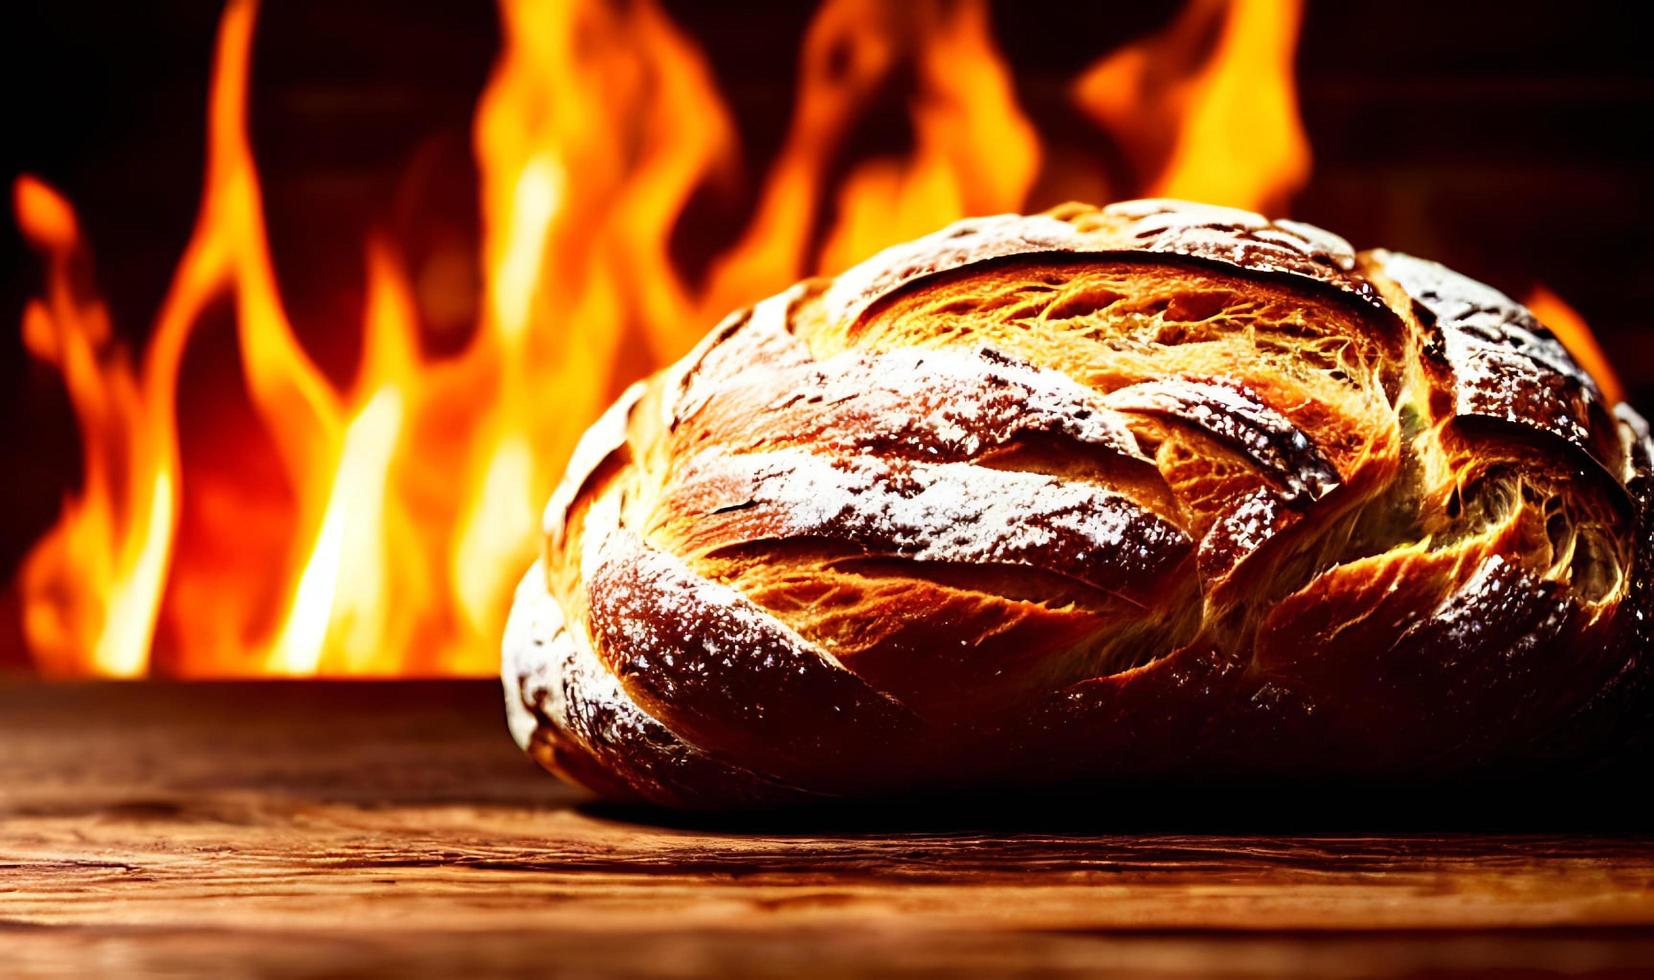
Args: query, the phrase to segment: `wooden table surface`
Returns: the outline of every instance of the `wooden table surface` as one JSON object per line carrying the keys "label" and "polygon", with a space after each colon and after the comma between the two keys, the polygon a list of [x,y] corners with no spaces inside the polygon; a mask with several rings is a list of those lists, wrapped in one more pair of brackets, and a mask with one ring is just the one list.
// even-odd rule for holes
{"label": "wooden table surface", "polygon": [[0,976],[324,976],[511,975],[786,976],[852,973],[947,976],[968,972],[1156,976],[1628,975],[1654,966],[1654,840],[1631,792],[1593,797],[1535,787],[1528,819],[1521,794],[1475,813],[1419,793],[1400,803],[1381,792],[1332,811],[1233,788],[1188,793],[1161,807],[1142,789],[1086,801],[948,805],[900,815],[874,804],[824,816],[686,820],[606,809],[532,768],[507,739],[494,685],[480,682],[269,683],[0,685]]}

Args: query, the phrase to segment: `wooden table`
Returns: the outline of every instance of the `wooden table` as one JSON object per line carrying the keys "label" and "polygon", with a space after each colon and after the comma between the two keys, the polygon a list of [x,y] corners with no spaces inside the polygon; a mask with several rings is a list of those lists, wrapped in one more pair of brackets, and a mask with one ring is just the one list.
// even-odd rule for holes
{"label": "wooden table", "polygon": [[1654,843],[1632,798],[1567,801],[1536,788],[1552,805],[1535,824],[1492,834],[1420,799],[1406,830],[1365,828],[1396,825],[1398,808],[1305,814],[1231,788],[1157,808],[1140,791],[1120,798],[984,808],[968,803],[900,815],[872,805],[824,817],[676,821],[604,809],[532,768],[506,738],[495,686],[482,682],[0,685],[0,976],[144,974],[174,976],[524,975],[783,976],[859,973],[942,976],[972,971],[1030,974],[1112,973],[1157,977],[1393,976],[1426,973],[1618,974],[1654,965]]}

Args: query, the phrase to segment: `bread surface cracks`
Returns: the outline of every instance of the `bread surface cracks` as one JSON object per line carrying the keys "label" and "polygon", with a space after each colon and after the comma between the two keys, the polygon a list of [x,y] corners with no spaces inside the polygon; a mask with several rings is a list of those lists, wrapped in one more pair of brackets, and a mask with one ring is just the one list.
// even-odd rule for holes
{"label": "bread surface cracks", "polygon": [[1630,584],[1626,572],[1632,563],[1623,488],[1587,461],[1582,451],[1534,428],[1458,415],[1451,404],[1452,378],[1433,368],[1425,350],[1440,339],[1429,323],[1420,320],[1413,300],[1383,273],[1380,264],[1364,255],[1363,270],[1407,326],[1408,348],[1395,407],[1403,429],[1403,464],[1391,489],[1363,515],[1368,526],[1393,528],[1395,554],[1420,549],[1457,558],[1437,586],[1443,601],[1491,558],[1516,564],[1540,582],[1560,585],[1593,616],[1625,599]]}
{"label": "bread surface cracks", "polygon": [[727,319],[678,365],[635,387],[593,429],[577,457],[548,510],[546,581],[577,642],[518,657],[540,671],[506,681],[573,745],[644,797],[681,804],[774,798],[788,787],[856,795],[1005,778],[1049,780],[1164,769],[1410,770],[1561,751],[1608,731],[1644,684],[1648,445],[1635,412],[1612,412],[1547,333],[1508,298],[1432,264],[1382,251],[1357,254],[1334,235],[1238,212],[1165,202],[1131,202],[1106,209],[973,220],[889,252],[832,280],[809,280]]}
{"label": "bread surface cracks", "polygon": [[[1171,377],[1242,378],[1313,425],[1345,476],[1355,476],[1384,434],[1399,373],[1380,336],[1348,304],[1297,289],[1179,262],[1003,262],[929,279],[892,297],[851,324],[823,323],[810,303],[795,309],[790,321],[818,362],[855,350],[875,354],[919,347],[970,352],[986,348],[1021,363],[1062,372],[1100,397],[1137,382]],[[1153,661],[1221,624],[1224,644],[1241,650],[1251,613],[1241,594],[1214,600],[1186,564],[1137,595],[1123,595],[1025,566],[954,564],[881,556],[841,541],[794,539],[751,542],[686,557],[698,573],[732,586],[880,688],[933,713],[984,707],[949,703],[948,690],[972,692],[966,701],[997,699],[1004,708],[1072,681],[1127,671]],[[1176,455],[1247,473],[1247,460],[1204,434],[1156,418],[1127,416],[1144,458],[1133,460],[1036,433],[974,455],[975,465],[1097,484],[1177,526],[1197,540],[1224,502],[1221,491],[1203,508],[1194,484],[1203,478],[1159,464]],[[1335,533],[1294,537],[1342,554],[1348,536]],[[1318,554],[1270,557],[1315,570],[1334,559]],[[758,452],[802,438],[785,430],[741,450]],[[948,683],[935,670],[970,676],[973,667],[991,674]],[[996,638],[1016,647],[1018,656],[990,650]],[[1347,499],[1327,509],[1343,514],[1359,502]],[[959,651],[914,649],[955,643]]]}
{"label": "bread surface cracks", "polygon": [[[1025,566],[958,564],[880,555],[841,541],[793,537],[682,555],[698,574],[733,587],[875,687],[934,716],[1005,707],[1073,681],[1133,670],[1199,638],[1242,652],[1275,602],[1342,566],[1370,567],[1362,561],[1416,549],[1458,548],[1464,555],[1436,583],[1443,598],[1472,574],[1479,556],[1530,546],[1536,507],[1548,548],[1535,569],[1551,580],[1574,580],[1587,601],[1607,600],[1624,590],[1614,536],[1596,515],[1581,520],[1564,483],[1527,475],[1501,476],[1497,465],[1458,445],[1448,420],[1434,417],[1415,355],[1417,324],[1399,338],[1323,291],[1172,261],[1080,262],[997,262],[935,277],[893,295],[850,324],[824,323],[808,301],[789,320],[817,362],[849,351],[884,352],[916,347],[993,352],[1071,377],[1100,395],[1161,378],[1235,378],[1296,421],[1335,465],[1345,485],[1253,556],[1240,584],[1221,589],[1184,569],[1147,594],[1126,596]],[[975,464],[1097,484],[1170,521],[1198,542],[1227,504],[1224,473],[1257,480],[1249,460],[1205,434],[1168,420],[1127,415],[1149,465],[1038,433],[977,453]],[[641,466],[608,465],[597,493],[619,495],[628,527],[655,527],[659,516],[650,512],[683,448],[652,425],[628,449]],[[657,383],[637,412],[659,413],[662,394]],[[561,588],[579,588],[576,561]]]}

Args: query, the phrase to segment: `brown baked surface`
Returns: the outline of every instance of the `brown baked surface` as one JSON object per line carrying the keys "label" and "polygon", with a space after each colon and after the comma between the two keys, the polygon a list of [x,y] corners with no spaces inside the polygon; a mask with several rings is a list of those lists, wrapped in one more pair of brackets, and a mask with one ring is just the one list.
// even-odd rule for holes
{"label": "brown baked surface", "polygon": [[743,806],[812,798],[1210,775],[1421,776],[1545,767],[1595,758],[1619,744],[1644,712],[1651,605],[1651,447],[1646,425],[1625,406],[1613,407],[1532,314],[1494,290],[1426,261],[1383,251],[1359,253],[1323,230],[1228,209],[1162,200],[971,220],[879,255],[834,280],[812,280],[729,318],[679,364],[634,387],[588,432],[547,510],[544,557],[522,582],[505,644],[504,677],[514,733],[539,762],[608,796],[692,807]]}

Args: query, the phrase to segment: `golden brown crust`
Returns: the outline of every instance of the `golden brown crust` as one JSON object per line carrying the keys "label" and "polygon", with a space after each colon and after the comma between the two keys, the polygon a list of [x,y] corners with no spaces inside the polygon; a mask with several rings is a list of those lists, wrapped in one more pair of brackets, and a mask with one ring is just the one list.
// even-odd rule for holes
{"label": "golden brown crust", "polygon": [[546,515],[546,552],[519,592],[503,671],[515,734],[539,761],[608,796],[695,807],[743,806],[808,798],[1221,771],[1287,774],[1440,773],[1591,754],[1619,736],[1646,696],[1654,455],[1645,425],[1623,405],[1616,411],[1533,316],[1501,294],[1425,261],[1389,252],[1356,253],[1341,239],[1309,226],[1183,202],[1143,201],[967,221],[731,316],[680,363],[633,389],[588,433]]}

